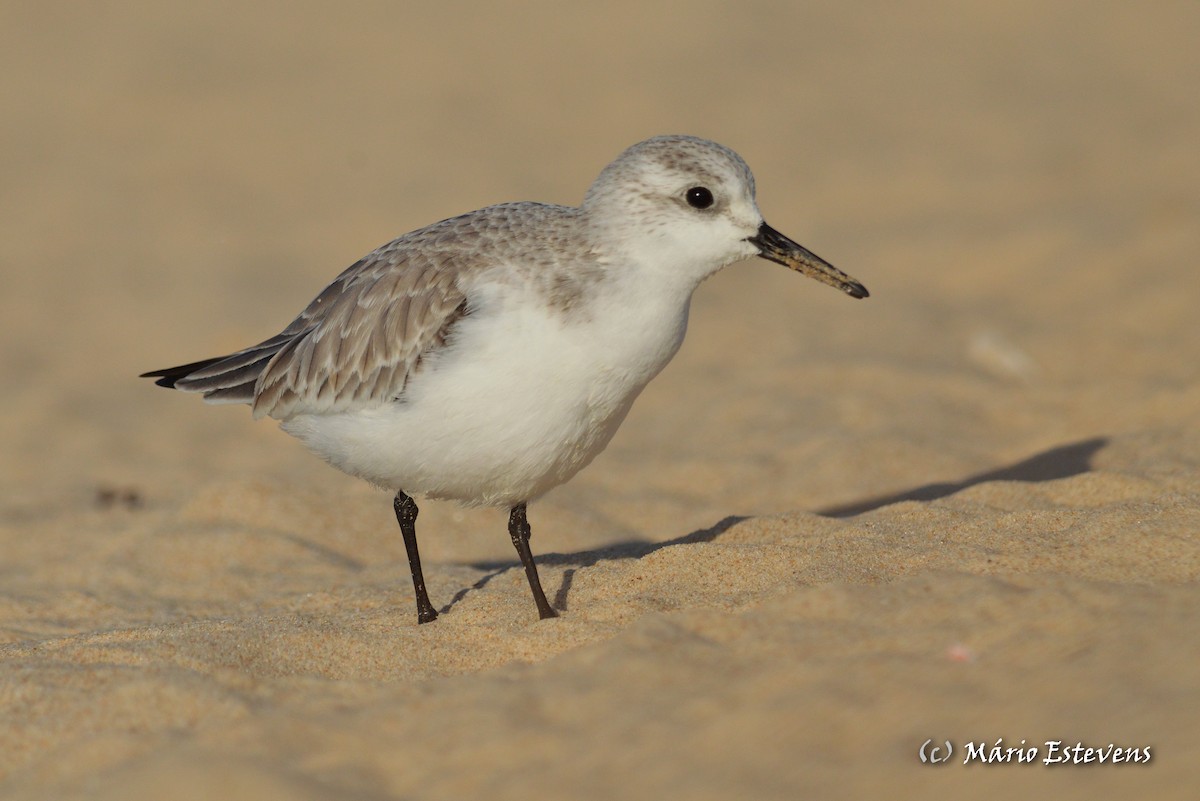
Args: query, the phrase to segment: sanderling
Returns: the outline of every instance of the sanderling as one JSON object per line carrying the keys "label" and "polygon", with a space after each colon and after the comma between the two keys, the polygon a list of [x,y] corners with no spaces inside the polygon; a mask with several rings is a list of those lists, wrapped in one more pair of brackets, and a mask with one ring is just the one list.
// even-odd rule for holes
{"label": "sanderling", "polygon": [[692,293],[704,279],[737,260],[759,255],[862,299],[869,294],[861,284],[766,224],[756,205],[754,177],[744,161],[728,147],[690,136],[659,136],[634,145],[603,169],[577,208],[520,201],[492,206],[406,233],[342,271],[281,333],[237,353],[146,373],[162,386],[202,394],[209,403],[249,403],[255,418],[269,416],[333,466],[395,493],[394,507],[412,571],[419,624],[438,617],[425,589],[414,528],[418,510],[413,495],[509,509],[509,533],[523,564],[541,619],[558,615],[544,595],[530,549],[526,504],[573,477],[607,445],[643,387],[671,360],[684,338]]}

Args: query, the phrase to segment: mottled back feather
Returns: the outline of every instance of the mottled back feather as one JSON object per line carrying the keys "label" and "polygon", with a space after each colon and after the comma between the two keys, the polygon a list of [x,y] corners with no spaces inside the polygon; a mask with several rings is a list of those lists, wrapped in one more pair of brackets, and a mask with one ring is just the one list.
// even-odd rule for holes
{"label": "mottled back feather", "polygon": [[252,404],[254,416],[286,419],[296,414],[324,414],[397,400],[426,357],[448,343],[455,324],[471,311],[467,294],[474,277],[489,268],[521,262],[515,275],[542,289],[549,302],[569,307],[582,284],[595,277],[586,267],[593,255],[585,249],[572,253],[536,244],[559,245],[576,233],[577,209],[533,203],[511,203],[490,207],[420,229],[384,245],[343,271],[280,334],[234,354],[144,374],[158,379],[160,385],[203,394],[207,402]]}

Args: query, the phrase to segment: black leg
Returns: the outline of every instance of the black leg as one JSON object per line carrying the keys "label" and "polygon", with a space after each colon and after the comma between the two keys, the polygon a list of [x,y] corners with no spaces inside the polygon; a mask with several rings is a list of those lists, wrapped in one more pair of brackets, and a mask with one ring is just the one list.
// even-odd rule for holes
{"label": "black leg", "polygon": [[406,548],[414,585],[419,624],[431,622],[437,618],[437,613],[429,599],[425,586],[417,543],[415,525],[419,509],[413,500],[402,491],[397,493],[394,502],[395,513],[400,527]]}
{"label": "black leg", "polygon": [[531,590],[538,608],[540,619],[557,617],[558,613],[550,606],[543,591],[529,544],[531,529],[526,518],[526,504],[523,503],[511,509],[509,521],[509,532],[523,564]]}

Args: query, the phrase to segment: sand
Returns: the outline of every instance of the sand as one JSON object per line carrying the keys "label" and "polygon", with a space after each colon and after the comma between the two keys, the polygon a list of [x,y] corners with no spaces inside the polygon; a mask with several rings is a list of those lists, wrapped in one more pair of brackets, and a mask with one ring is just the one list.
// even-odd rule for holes
{"label": "sand", "polygon": [[[1200,16],[1194,3],[1019,3],[990,7],[933,2],[897,5],[609,3],[590,11],[553,4],[403,8],[387,4],[8,4],[0,12],[0,250],[5,278],[0,305],[0,799],[660,799],[936,797],[1189,798],[1200,775],[1195,703],[1200,696],[1200,339],[1197,335],[1200,174]],[[371,248],[413,227],[493,202],[526,198],[574,204],[600,168],[632,141],[678,131],[710,137],[738,149],[755,170],[767,220],[866,283],[873,297],[857,302],[760,260],[731,267],[699,290],[683,352],[647,390],[609,450],[582,474],[529,509],[543,581],[562,618],[538,623],[500,512],[424,503],[418,526],[437,624],[416,627],[406,560],[386,495],[338,474],[242,407],[212,408],[134,377],[141,371],[229,351],[276,332],[330,277]],[[1043,765],[1049,742],[1150,750],[1150,763]],[[1040,750],[1034,763],[962,764],[967,748],[998,741]],[[921,744],[952,741],[955,757],[936,768],[920,763]]]}

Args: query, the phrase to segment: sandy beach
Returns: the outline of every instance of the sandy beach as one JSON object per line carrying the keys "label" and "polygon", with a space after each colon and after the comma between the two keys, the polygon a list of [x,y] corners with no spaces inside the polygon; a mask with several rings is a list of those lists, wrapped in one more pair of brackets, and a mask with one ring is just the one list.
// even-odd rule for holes
{"label": "sandy beach", "polygon": [[[0,9],[0,260],[0,799],[419,799],[1192,798],[1200,775],[1200,335],[1200,224],[1200,8],[1193,3],[1015,3],[993,8],[936,2],[856,7],[827,3],[491,5],[141,3],[64,7],[15,1]],[[576,205],[599,170],[629,144],[659,133],[693,133],[734,147],[753,168],[766,220],[865,283],[873,296],[858,302],[760,259],[731,266],[698,290],[684,349],[644,393],[608,450],[577,478],[529,507],[542,583],[562,617],[539,623],[501,512],[422,503],[418,534],[437,623],[417,627],[406,556],[387,495],[330,469],[268,421],[155,387],[138,373],[235,350],[274,334],[341,269],[409,229],[492,203],[527,199]],[[997,746],[1036,750],[1029,761],[969,758]],[[1045,762],[1079,744],[1080,765]]]}

